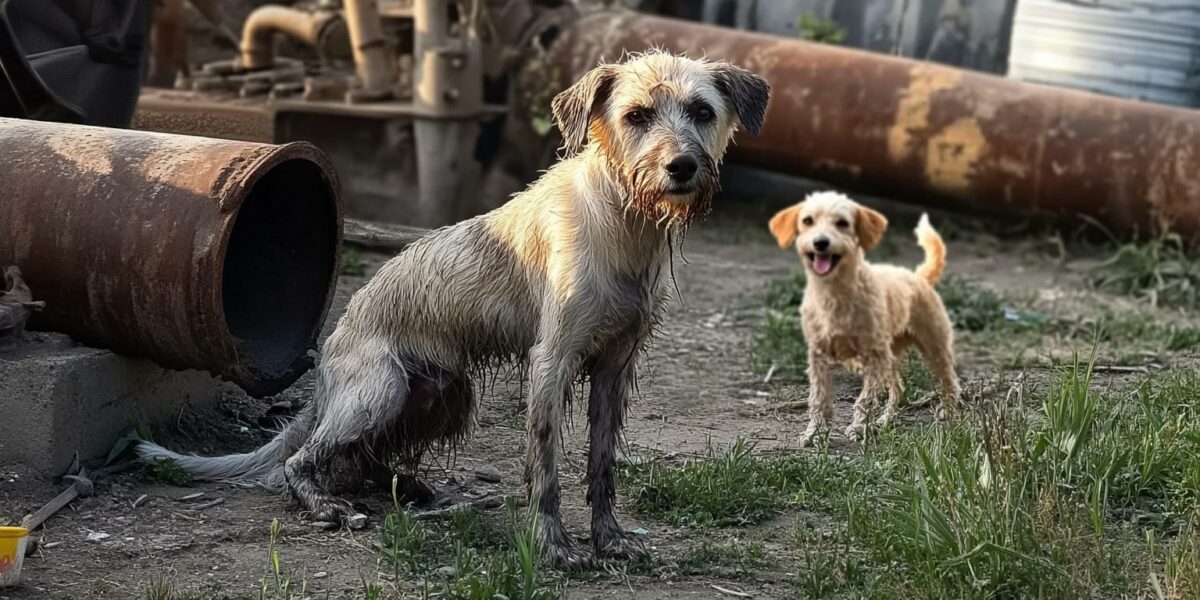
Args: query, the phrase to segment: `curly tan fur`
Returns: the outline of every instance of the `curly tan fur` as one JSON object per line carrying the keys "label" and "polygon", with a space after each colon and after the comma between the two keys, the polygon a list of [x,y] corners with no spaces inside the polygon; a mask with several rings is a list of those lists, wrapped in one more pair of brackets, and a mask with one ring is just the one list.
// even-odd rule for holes
{"label": "curly tan fur", "polygon": [[[500,360],[527,365],[530,391],[525,475],[549,560],[562,566],[588,563],[592,555],[619,556],[641,551],[641,544],[620,529],[615,511],[616,442],[635,377],[636,358],[647,342],[667,296],[672,233],[706,212],[718,183],[716,168],[739,122],[755,132],[767,105],[768,87],[762,79],[736,67],[653,52],[597,68],[554,99],[553,110],[563,135],[567,156],[507,204],[487,214],[433,232],[387,263],[354,297],[324,347],[313,400],[290,427],[256,453],[220,458],[183,457],[147,443],[138,449],[145,458],[169,457],[194,474],[215,479],[249,478],[289,489],[316,520],[337,520],[352,509],[323,484],[330,469],[350,457],[363,473],[383,472],[396,460],[412,466],[431,445],[454,442],[467,433],[475,405],[474,381],[480,371]],[[588,469],[592,551],[581,546],[567,532],[560,514],[558,470],[560,428],[574,385],[587,380],[590,439]],[[670,164],[688,156],[695,168],[684,177]]]}
{"label": "curly tan fur", "polygon": [[863,436],[877,396],[886,392],[889,400],[877,423],[885,427],[897,417],[901,392],[900,361],[909,347],[914,345],[930,367],[937,380],[943,410],[954,410],[961,391],[955,369],[952,326],[941,300],[933,287],[944,272],[946,257],[945,245],[924,214],[915,232],[927,258],[915,271],[889,265],[873,265],[866,261],[864,253],[878,244],[888,226],[885,216],[840,194],[825,192],[811,195],[805,201],[777,213],[768,225],[781,247],[795,246],[807,271],[807,283],[801,310],[803,330],[809,347],[810,421],[800,443],[807,446],[820,431],[828,427],[833,411],[832,368],[838,363],[863,372],[864,386],[854,408],[854,419],[845,432],[851,439]]}

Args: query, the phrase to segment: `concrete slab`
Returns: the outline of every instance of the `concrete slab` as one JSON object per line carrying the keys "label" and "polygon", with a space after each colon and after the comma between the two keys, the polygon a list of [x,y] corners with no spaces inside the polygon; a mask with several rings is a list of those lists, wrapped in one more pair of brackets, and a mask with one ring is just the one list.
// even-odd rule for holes
{"label": "concrete slab", "polygon": [[137,423],[155,424],[175,419],[185,405],[215,401],[226,384],[203,372],[166,370],[147,360],[130,358],[104,350],[74,345],[68,337],[57,334],[31,333],[27,342],[13,349],[0,351],[0,465],[15,465],[43,476],[59,476],[68,468],[76,451],[84,461],[105,457],[117,439]]}

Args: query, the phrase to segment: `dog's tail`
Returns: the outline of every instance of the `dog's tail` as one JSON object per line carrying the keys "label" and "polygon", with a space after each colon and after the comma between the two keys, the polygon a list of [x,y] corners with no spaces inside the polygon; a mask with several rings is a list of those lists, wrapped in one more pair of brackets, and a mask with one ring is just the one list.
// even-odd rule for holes
{"label": "dog's tail", "polygon": [[178,454],[154,443],[142,442],[135,449],[141,461],[169,460],[196,479],[258,485],[273,491],[283,491],[286,487],[286,480],[283,469],[284,461],[297,450],[310,431],[315,421],[311,401],[299,414],[295,420],[290,423],[269,442],[253,452],[215,457],[206,457]]}
{"label": "dog's tail", "polygon": [[931,225],[927,214],[922,214],[915,231],[918,243],[925,252],[925,261],[915,269],[916,274],[922,277],[932,285],[937,283],[941,278],[944,272],[946,264],[946,247],[941,237]]}

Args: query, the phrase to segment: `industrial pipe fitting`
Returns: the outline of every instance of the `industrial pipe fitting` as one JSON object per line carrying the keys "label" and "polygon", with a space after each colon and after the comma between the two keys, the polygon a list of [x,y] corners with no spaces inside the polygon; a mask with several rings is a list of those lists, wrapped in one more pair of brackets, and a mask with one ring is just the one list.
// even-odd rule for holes
{"label": "industrial pipe fitting", "polygon": [[240,49],[240,67],[249,70],[267,69],[274,66],[274,34],[281,33],[315,48],[322,47],[325,39],[335,27],[343,21],[338,12],[323,10],[312,13],[276,5],[266,5],[256,9],[249,15],[244,24]]}
{"label": "industrial pipe fitting", "polygon": [[150,359],[167,368],[205,370],[234,382],[254,396],[270,395],[285,389],[313,364],[308,351],[314,349],[334,291],[343,228],[338,183],[324,154],[307,142],[273,145],[0,118],[0,265],[16,265],[47,307],[30,321],[30,327],[64,332],[83,343]]}

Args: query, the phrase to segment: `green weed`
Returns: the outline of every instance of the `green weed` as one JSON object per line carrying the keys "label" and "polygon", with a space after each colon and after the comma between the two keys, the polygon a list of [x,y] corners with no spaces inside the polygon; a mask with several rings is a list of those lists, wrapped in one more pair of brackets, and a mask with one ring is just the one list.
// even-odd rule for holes
{"label": "green weed", "polygon": [[538,544],[536,514],[532,509],[524,520],[515,506],[508,506],[508,525],[503,527],[493,524],[474,511],[460,511],[453,514],[448,524],[420,522],[398,506],[385,519],[380,530],[381,561],[391,567],[396,581],[418,581],[422,597],[464,600],[491,600],[495,598],[530,600],[551,600],[561,596],[561,585],[540,570],[541,549]]}
{"label": "green weed", "polygon": [[799,39],[828,44],[840,44],[845,38],[847,31],[834,21],[820,18],[807,13],[801,15],[796,23]]}
{"label": "green weed", "polygon": [[1154,306],[1177,306],[1196,309],[1200,304],[1200,268],[1192,258],[1181,237],[1175,234],[1166,234],[1141,243],[1136,242],[1120,244],[1110,257],[1092,271],[1090,281],[1098,289],[1112,293],[1128,295],[1144,299]]}
{"label": "green weed", "polygon": [[691,549],[680,559],[679,565],[682,573],[688,575],[704,575],[717,574],[727,577],[745,577],[770,566],[774,563],[767,555],[762,544],[757,542],[739,542],[735,540],[727,543],[719,544],[706,541],[699,546]]}
{"label": "green weed", "polygon": [[163,484],[180,487],[190,485],[192,481],[190,474],[181,467],[173,460],[166,458],[159,458],[152,461],[139,463],[143,476],[152,481]]}
{"label": "green weed", "polygon": [[367,264],[364,260],[361,253],[358,248],[351,246],[347,246],[343,248],[342,257],[342,262],[339,273],[343,276],[347,276],[360,277],[365,275],[367,271]]}
{"label": "green weed", "polygon": [[937,284],[936,288],[956,330],[976,332],[999,328],[1006,325],[1004,300],[993,291],[965,278],[951,274],[946,276]]}

